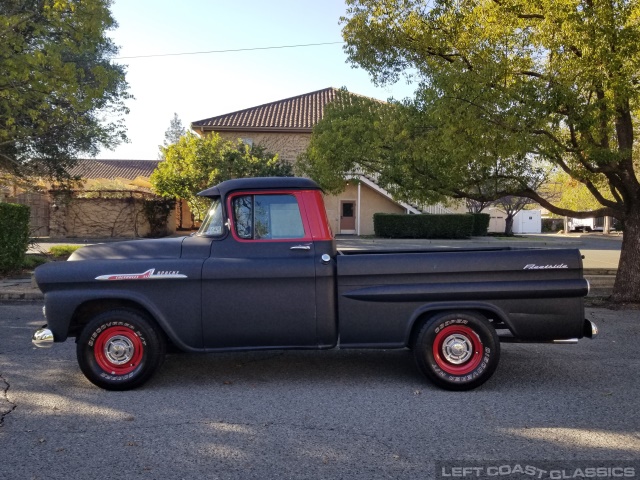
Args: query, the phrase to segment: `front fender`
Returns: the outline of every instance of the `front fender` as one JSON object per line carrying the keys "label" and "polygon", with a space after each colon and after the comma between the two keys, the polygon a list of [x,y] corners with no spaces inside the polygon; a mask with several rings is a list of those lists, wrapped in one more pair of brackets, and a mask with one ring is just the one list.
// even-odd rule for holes
{"label": "front fender", "polygon": [[81,307],[89,302],[96,301],[124,301],[133,303],[148,312],[173,343],[179,348],[186,351],[195,351],[202,348],[200,315],[194,315],[197,320],[190,328],[175,329],[174,325],[185,327],[184,323],[180,325],[170,321],[170,316],[165,315],[166,309],[160,307],[145,295],[135,291],[115,289],[103,289],[97,290],[88,289],[84,290],[62,291],[53,291],[45,294],[45,301],[47,325],[53,334],[55,342],[63,342],[67,340],[72,326],[72,321]]}

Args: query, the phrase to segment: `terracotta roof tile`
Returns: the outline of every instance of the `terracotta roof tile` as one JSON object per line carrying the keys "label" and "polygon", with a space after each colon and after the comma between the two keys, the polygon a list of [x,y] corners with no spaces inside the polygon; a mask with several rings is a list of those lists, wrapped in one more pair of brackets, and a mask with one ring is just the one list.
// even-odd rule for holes
{"label": "terracotta roof tile", "polygon": [[107,179],[122,178],[134,180],[138,177],[148,178],[159,164],[160,160],[110,160],[88,159],[79,159],[77,163],[68,173],[73,176],[77,176],[86,179]]}
{"label": "terracotta roof tile", "polygon": [[242,110],[194,122],[190,125],[195,130],[285,130],[310,131],[323,116],[325,105],[335,99],[338,89],[333,88],[324,89]]}

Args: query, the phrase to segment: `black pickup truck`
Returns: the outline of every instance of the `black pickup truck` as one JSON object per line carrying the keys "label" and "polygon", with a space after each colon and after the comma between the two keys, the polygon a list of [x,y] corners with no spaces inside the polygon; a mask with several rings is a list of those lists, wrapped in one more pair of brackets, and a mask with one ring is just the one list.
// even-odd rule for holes
{"label": "black pickup truck", "polygon": [[33,344],[43,347],[75,337],[80,368],[93,384],[109,390],[128,390],[146,382],[163,362],[167,347],[189,352],[215,352],[266,349],[322,349],[339,348],[411,349],[419,369],[434,383],[449,390],[472,390],[489,379],[498,365],[501,341],[570,343],[597,334],[596,326],[584,318],[583,298],[590,288],[582,273],[582,257],[577,249],[524,249],[500,248],[423,251],[337,251],[325,214],[322,192],[314,182],[300,178],[257,178],[226,181],[199,194],[212,199],[211,207],[197,234],[188,237],[133,241],[87,246],[75,252],[67,262],[48,263],[36,269],[35,278],[44,295],[47,324],[33,335]]}

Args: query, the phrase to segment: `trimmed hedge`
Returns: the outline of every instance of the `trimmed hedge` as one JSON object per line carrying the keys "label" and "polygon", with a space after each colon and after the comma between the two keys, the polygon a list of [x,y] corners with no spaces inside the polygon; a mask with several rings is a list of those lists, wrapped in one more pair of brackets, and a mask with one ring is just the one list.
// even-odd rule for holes
{"label": "trimmed hedge", "polygon": [[373,215],[375,236],[385,238],[446,238],[451,239],[472,237],[474,222],[474,217],[470,215],[458,214],[447,214],[443,215],[429,214],[418,214],[414,215],[404,214],[391,214],[377,213]]}
{"label": "trimmed hedge", "polygon": [[30,209],[28,206],[6,203],[0,203],[0,272],[7,272],[20,269],[22,266],[29,242],[29,223]]}
{"label": "trimmed hedge", "polygon": [[470,213],[474,220],[472,236],[484,236],[488,235],[488,231],[491,215],[484,213]]}

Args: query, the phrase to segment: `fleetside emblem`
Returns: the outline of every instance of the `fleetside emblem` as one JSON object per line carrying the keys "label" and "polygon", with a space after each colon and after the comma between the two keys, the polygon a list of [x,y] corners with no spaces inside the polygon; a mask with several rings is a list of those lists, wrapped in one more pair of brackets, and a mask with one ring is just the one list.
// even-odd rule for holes
{"label": "fleetside emblem", "polygon": [[122,274],[108,274],[95,277],[95,280],[111,281],[128,280],[164,279],[188,278],[187,275],[182,274],[177,271],[166,271],[166,270],[155,272],[154,267],[142,273]]}
{"label": "fleetside emblem", "polygon": [[542,269],[569,269],[568,265],[564,264],[560,263],[562,264],[551,264],[543,265],[529,264],[525,265],[523,269],[529,269],[533,270]]}

